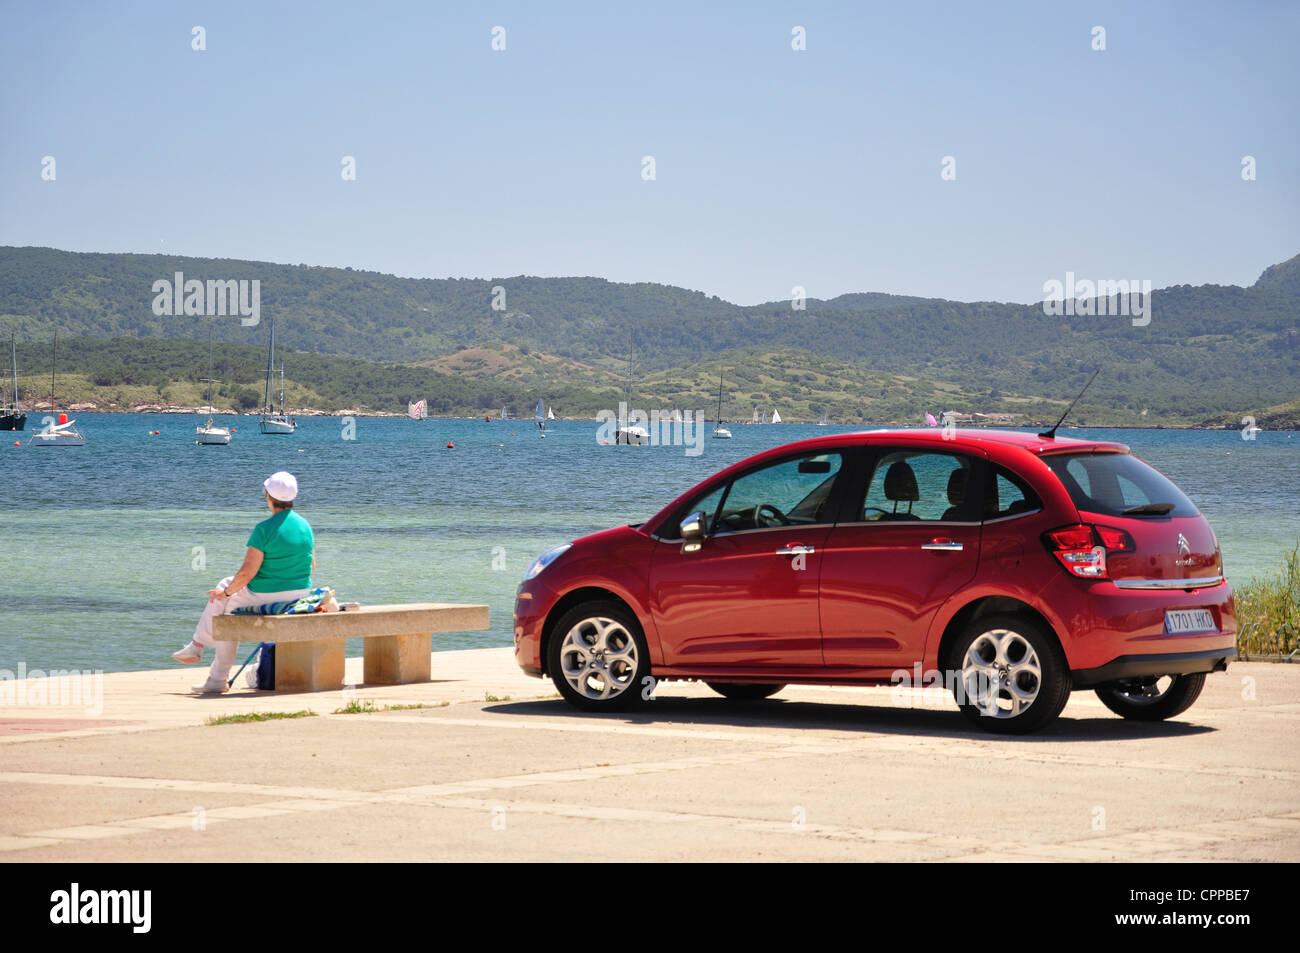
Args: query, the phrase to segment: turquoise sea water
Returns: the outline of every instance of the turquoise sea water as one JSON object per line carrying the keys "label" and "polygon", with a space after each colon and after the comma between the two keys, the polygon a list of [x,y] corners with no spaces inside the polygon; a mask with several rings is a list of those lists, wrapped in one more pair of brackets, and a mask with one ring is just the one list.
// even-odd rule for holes
{"label": "turquoise sea water", "polygon": [[[27,434],[7,435],[0,451],[6,505],[0,521],[0,667],[138,670],[172,666],[169,654],[189,639],[209,586],[238,568],[251,527],[267,515],[260,482],[277,469],[295,472],[301,487],[298,510],[314,527],[318,550],[317,582],[337,588],[340,598],[368,603],[422,601],[487,602],[493,622],[489,631],[435,637],[436,649],[509,646],[514,589],[531,559],[551,546],[606,527],[644,520],[688,487],[734,461],[782,443],[848,429],[807,425],[732,426],[733,441],[705,440],[703,454],[689,457],[682,446],[626,447],[597,445],[593,421],[553,421],[544,440],[530,421],[355,419],[355,439],[347,439],[341,418],[302,418],[297,435],[260,436],[254,418],[240,418],[230,447],[199,447],[194,442],[195,416],[87,414],[77,422],[88,442],[84,448],[27,448]],[[1172,478],[1203,510],[1219,537],[1229,578],[1238,584],[1275,567],[1300,534],[1300,434],[1267,431],[1246,442],[1237,431],[1071,430],[1062,435],[1117,439]]]}

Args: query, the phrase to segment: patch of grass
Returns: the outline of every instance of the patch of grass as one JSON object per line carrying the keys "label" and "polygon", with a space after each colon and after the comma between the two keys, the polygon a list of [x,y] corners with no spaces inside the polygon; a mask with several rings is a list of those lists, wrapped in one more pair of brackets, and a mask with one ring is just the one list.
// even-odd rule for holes
{"label": "patch of grass", "polygon": [[440,707],[444,707],[448,703],[428,704],[421,703],[407,704],[401,704],[377,706],[372,700],[353,700],[343,707],[334,710],[332,714],[349,714],[420,709]]}
{"label": "patch of grass", "polygon": [[485,702],[494,702],[511,701],[512,697],[508,695],[507,696],[499,697],[494,695],[489,692],[485,692]]}
{"label": "patch of grass", "polygon": [[1281,569],[1272,575],[1255,580],[1236,590],[1238,629],[1237,649],[1240,657],[1255,655],[1288,655],[1300,648],[1300,543],[1284,556]]}
{"label": "patch of grass", "polygon": [[205,724],[211,726],[217,725],[300,718],[315,716],[315,712],[308,710],[289,712],[258,712],[210,717],[206,719]]}
{"label": "patch of grass", "polygon": [[354,699],[344,706],[333,710],[332,714],[345,714],[366,713],[375,712],[380,710],[373,701],[368,699],[362,700],[358,700]]}

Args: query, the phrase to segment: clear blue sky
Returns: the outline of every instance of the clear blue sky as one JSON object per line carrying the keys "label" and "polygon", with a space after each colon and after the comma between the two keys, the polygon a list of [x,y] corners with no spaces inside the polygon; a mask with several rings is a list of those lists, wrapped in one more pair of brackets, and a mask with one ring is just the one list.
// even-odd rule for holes
{"label": "clear blue sky", "polygon": [[[4,1],[0,14],[0,244],[212,256],[354,267],[418,277],[591,276],[682,285],[744,304],[787,297],[795,284],[814,297],[872,290],[975,300],[1037,301],[1048,278],[1149,278],[1155,285],[1252,282],[1264,267],[1300,252],[1300,4],[1292,3],[682,3],[81,3]],[[1257,181],[1241,180],[1242,156],[1256,157]],[[357,180],[340,178],[342,156],[356,156]],[[807,51],[791,50],[793,26],[806,27]],[[205,27],[207,51],[191,50],[192,26]],[[506,27],[506,51],[491,50],[491,29]],[[643,155],[655,156],[657,180],[642,181]],[[42,157],[56,158],[56,181],[41,180]],[[945,155],[956,157],[956,181],[939,177]],[[1106,28],[1106,51],[1092,51],[1092,27]]]}

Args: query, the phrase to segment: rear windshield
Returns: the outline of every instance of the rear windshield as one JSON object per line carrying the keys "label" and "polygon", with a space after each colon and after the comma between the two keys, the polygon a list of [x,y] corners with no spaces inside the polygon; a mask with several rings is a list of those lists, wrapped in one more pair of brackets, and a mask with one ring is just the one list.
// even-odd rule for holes
{"label": "rear windshield", "polygon": [[1197,516],[1199,512],[1193,503],[1164,476],[1148,465],[1128,454],[1120,453],[1078,454],[1046,455],[1041,459],[1055,472],[1079,510],[1110,516],[1146,518]]}

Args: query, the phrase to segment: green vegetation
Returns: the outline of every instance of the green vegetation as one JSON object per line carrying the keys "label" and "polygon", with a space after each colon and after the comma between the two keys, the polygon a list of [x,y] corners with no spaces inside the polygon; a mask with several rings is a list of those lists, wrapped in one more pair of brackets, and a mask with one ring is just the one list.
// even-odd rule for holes
{"label": "green vegetation", "polygon": [[204,724],[211,726],[230,724],[310,717],[315,716],[315,712],[308,710],[289,712],[257,712],[242,714],[209,717]]}
{"label": "green vegetation", "polygon": [[512,697],[508,695],[507,696],[499,697],[494,695],[489,692],[485,692],[485,702],[496,702],[511,701]]}
{"label": "green vegetation", "polygon": [[377,706],[372,700],[357,700],[353,699],[346,706],[334,710],[332,714],[350,714],[422,709],[438,707],[445,707],[447,703],[431,704],[418,703],[412,704],[401,704]]}
{"label": "green vegetation", "polygon": [[1300,543],[1284,556],[1284,566],[1273,575],[1255,580],[1236,590],[1239,656],[1274,655],[1288,655],[1300,649]]}
{"label": "green vegetation", "polygon": [[[72,253],[40,248],[0,248],[0,332],[17,331],[25,400],[48,390],[49,342],[55,328],[60,333],[60,401],[88,400],[122,409],[149,402],[197,405],[210,327],[217,341],[220,406],[249,409],[260,403],[269,322],[276,321],[293,408],[401,410],[411,397],[426,397],[431,414],[525,413],[543,396],[560,416],[589,417],[621,398],[629,348],[636,354],[632,398],[637,407],[716,408],[718,367],[725,366],[724,417],[747,420],[755,404],[790,421],[814,420],[824,411],[834,423],[917,422],[927,410],[1018,414],[1024,423],[1055,415],[1099,366],[1105,369],[1074,413],[1078,424],[1241,426],[1243,415],[1270,429],[1300,425],[1300,257],[1267,268],[1252,287],[1179,285],[1152,293],[1150,324],[1135,328],[1128,316],[1046,316],[1039,306],[858,293],[808,302],[803,312],[782,301],[744,307],[670,285],[615,283],[593,278],[408,279],[343,269],[170,256]],[[151,284],[178,271],[193,279],[260,279],[262,324],[246,328],[234,317],[155,316]],[[507,310],[492,310],[493,286],[505,288]]]}

